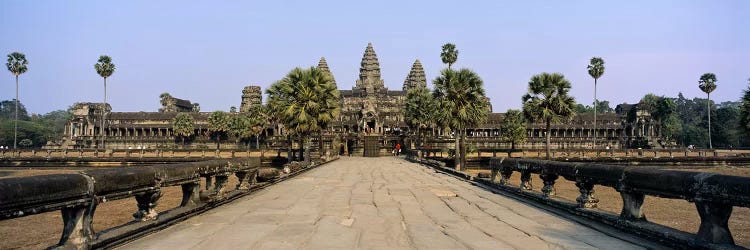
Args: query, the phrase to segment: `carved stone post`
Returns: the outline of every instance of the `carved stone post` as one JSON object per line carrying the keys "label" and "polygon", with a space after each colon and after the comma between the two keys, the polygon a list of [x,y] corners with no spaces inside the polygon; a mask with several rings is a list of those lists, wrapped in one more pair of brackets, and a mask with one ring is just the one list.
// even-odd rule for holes
{"label": "carved stone post", "polygon": [[214,177],[216,178],[214,189],[215,192],[218,197],[223,198],[223,196],[226,192],[226,187],[228,179],[228,175],[218,175]]}
{"label": "carved stone post", "polygon": [[75,249],[87,249],[90,243],[95,237],[92,224],[93,216],[96,206],[94,205],[82,205],[84,206],[79,206],[64,208],[61,211],[63,222],[63,231],[59,243],[53,248],[59,248],[66,249],[70,248]]}
{"label": "carved stone post", "polygon": [[499,171],[500,170],[496,168],[492,168],[491,171],[490,182],[494,183],[496,181],[497,175]]}
{"label": "carved stone post", "polygon": [[525,190],[532,190],[533,187],[531,181],[531,172],[529,171],[522,171],[521,174],[521,179],[520,188],[522,191]]}
{"label": "carved stone post", "polygon": [[513,172],[512,169],[508,168],[503,168],[499,171],[501,171],[501,176],[500,185],[508,185],[510,182],[510,178]]}
{"label": "carved stone post", "polygon": [[161,192],[160,189],[155,189],[155,190],[147,192],[143,194],[135,196],[137,203],[138,211],[133,214],[134,219],[137,221],[142,221],[155,220],[159,214],[155,210],[158,200],[161,196]]}
{"label": "carved stone post", "polygon": [[556,191],[554,185],[557,178],[558,180],[558,175],[552,174],[541,174],[540,177],[543,181],[544,186],[543,186],[541,190],[543,194],[543,197],[548,198],[549,198],[556,195]]}
{"label": "carved stone post", "polygon": [[701,241],[716,244],[727,244],[734,245],[734,241],[728,227],[728,221],[731,215],[733,207],[730,205],[717,203],[701,202],[696,201],[695,204],[701,219],[701,223],[696,237]]}
{"label": "carved stone post", "polygon": [[200,191],[200,182],[195,182],[191,183],[181,184],[183,197],[180,206],[183,207],[188,206],[197,205],[201,203],[199,195]]}
{"label": "carved stone post", "polygon": [[619,218],[630,221],[645,221],[646,218],[641,209],[644,201],[644,194],[640,193],[636,193],[630,192],[622,191],[620,192],[623,202],[623,207]]}
{"label": "carved stone post", "polygon": [[238,184],[236,185],[236,189],[239,190],[249,190],[251,185],[255,184],[256,179],[258,174],[257,171],[250,172],[244,171],[240,171],[235,173],[238,179]]}
{"label": "carved stone post", "polygon": [[598,203],[599,199],[595,197],[594,184],[590,182],[582,181],[576,181],[576,185],[579,189],[580,194],[576,200],[578,203],[578,207],[583,208],[596,208]]}
{"label": "carved stone post", "polygon": [[226,191],[226,186],[228,178],[228,175],[223,174],[214,176],[215,180],[212,187],[211,180],[211,176],[206,177],[206,188],[207,190],[200,192],[200,200],[206,202],[211,201],[223,198]]}

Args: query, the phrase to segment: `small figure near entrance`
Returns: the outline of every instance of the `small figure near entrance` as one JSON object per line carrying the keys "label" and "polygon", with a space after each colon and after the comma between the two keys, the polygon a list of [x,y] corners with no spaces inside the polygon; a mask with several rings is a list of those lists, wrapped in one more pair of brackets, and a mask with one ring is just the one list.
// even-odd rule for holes
{"label": "small figure near entrance", "polygon": [[394,150],[393,149],[393,154],[396,156],[400,155],[401,147],[399,143],[397,143]]}

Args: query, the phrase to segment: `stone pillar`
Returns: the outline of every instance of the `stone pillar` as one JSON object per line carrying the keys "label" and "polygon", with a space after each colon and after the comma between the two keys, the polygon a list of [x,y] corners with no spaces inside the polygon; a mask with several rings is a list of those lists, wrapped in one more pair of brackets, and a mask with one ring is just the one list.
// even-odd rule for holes
{"label": "stone pillar", "polygon": [[579,208],[596,208],[598,203],[599,199],[595,197],[594,184],[586,181],[578,180],[575,185],[579,188],[580,195],[576,199]]}
{"label": "stone pillar", "polygon": [[557,178],[558,180],[558,175],[550,174],[541,174],[540,177],[543,181],[544,186],[543,186],[541,190],[543,194],[543,197],[548,198],[549,198],[556,195],[556,191],[554,185]]}
{"label": "stone pillar", "polygon": [[725,244],[734,245],[734,241],[728,226],[728,221],[731,215],[733,207],[730,205],[717,203],[703,202],[695,202],[695,204],[701,219],[701,223],[697,235],[698,240],[716,244]]}
{"label": "stone pillar", "polygon": [[69,248],[74,249],[88,249],[91,242],[94,239],[95,235],[92,224],[93,220],[93,216],[96,206],[93,204],[89,205],[86,205],[70,207],[61,209],[61,213],[63,221],[63,231],[59,242],[55,247],[65,249]]}
{"label": "stone pillar", "polygon": [[201,202],[199,198],[200,187],[200,183],[199,181],[197,182],[182,184],[182,186],[181,184],[183,197],[180,206],[182,207],[196,205],[200,204]]}
{"label": "stone pillar", "polygon": [[158,214],[155,209],[157,205],[158,200],[161,196],[161,192],[158,188],[140,195],[135,196],[137,203],[138,211],[133,214],[134,219],[137,221],[141,221],[156,220]]}
{"label": "stone pillar", "polygon": [[510,168],[503,168],[500,170],[501,176],[500,185],[507,185],[511,182],[509,182],[511,176],[513,172]]}
{"label": "stone pillar", "polygon": [[522,171],[521,173],[521,177],[520,188],[522,191],[525,190],[532,190],[533,186],[532,187],[531,176],[531,172],[529,171]]}
{"label": "stone pillar", "polygon": [[644,201],[644,194],[640,193],[636,193],[630,192],[622,191],[620,192],[623,202],[623,207],[619,218],[630,221],[645,221],[646,219],[641,209]]}

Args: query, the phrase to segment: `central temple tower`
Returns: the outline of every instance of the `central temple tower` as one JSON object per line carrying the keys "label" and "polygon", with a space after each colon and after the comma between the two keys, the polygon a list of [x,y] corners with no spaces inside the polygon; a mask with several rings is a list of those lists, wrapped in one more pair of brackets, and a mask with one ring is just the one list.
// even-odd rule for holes
{"label": "central temple tower", "polygon": [[368,43],[362,59],[361,64],[359,78],[356,82],[355,89],[365,90],[369,94],[373,94],[373,92],[378,91],[385,88],[384,86],[384,82],[381,78],[380,67],[378,59],[376,54],[371,43]]}

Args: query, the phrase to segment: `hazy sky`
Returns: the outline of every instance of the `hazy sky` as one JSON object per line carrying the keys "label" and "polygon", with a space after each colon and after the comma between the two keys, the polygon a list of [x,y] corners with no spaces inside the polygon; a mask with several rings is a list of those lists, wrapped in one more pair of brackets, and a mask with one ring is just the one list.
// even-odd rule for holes
{"label": "hazy sky", "polygon": [[[738,100],[750,77],[750,0],[728,1],[454,1],[266,1],[251,3],[208,1],[0,1],[0,52],[4,55],[14,51],[25,53],[30,62],[28,72],[20,77],[20,99],[30,112],[41,113],[66,108],[76,102],[87,101],[102,102],[103,84],[93,67],[100,54],[112,56],[118,70],[108,80],[108,100],[116,111],[156,111],[160,106],[158,97],[161,92],[200,103],[203,111],[228,110],[230,106],[239,106],[242,88],[247,85],[261,85],[264,89],[296,66],[315,66],[322,55],[326,58],[340,89],[351,89],[358,75],[359,64],[367,43],[372,42],[380,60],[382,75],[388,88],[399,90],[414,60],[420,59],[430,82],[443,66],[439,56],[441,44],[454,42],[460,52],[456,67],[468,67],[479,73],[496,112],[519,107],[530,76],[542,72],[561,72],[573,83],[572,93],[579,103],[593,103],[593,82],[585,69],[591,56],[604,57],[607,70],[599,82],[598,97],[613,103],[636,102],[646,93],[675,96],[682,91],[687,98],[706,96],[698,89],[698,78],[704,72],[714,72],[718,79],[718,87],[711,97],[717,101]],[[0,99],[14,99],[14,77],[4,69],[0,77]]]}

